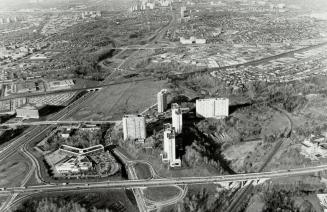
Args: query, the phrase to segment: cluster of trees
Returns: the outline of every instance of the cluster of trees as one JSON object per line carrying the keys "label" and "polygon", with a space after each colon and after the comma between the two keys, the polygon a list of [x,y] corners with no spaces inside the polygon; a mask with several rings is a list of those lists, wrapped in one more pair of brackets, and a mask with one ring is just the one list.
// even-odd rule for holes
{"label": "cluster of trees", "polygon": [[6,130],[1,132],[0,133],[0,144],[3,144],[8,141],[24,132],[25,128],[23,127],[18,127],[20,128]]}
{"label": "cluster of trees", "polygon": [[183,139],[192,143],[186,144],[185,151],[182,157],[184,164],[190,167],[194,167],[209,166],[215,168],[216,172],[220,174],[227,173],[231,174],[235,173],[230,167],[229,161],[227,161],[221,153],[222,149],[221,143],[214,140],[209,136],[206,135],[194,126],[190,126],[188,129],[183,132]]}
{"label": "cluster of trees", "polygon": [[107,209],[97,209],[97,208],[90,205],[81,204],[77,202],[71,200],[60,198],[44,198],[40,200],[33,200],[31,199],[24,202],[22,206],[15,210],[15,212],[55,212],[59,211],[64,212],[111,212],[111,210]]}
{"label": "cluster of trees", "polygon": [[327,125],[326,123],[321,125],[320,123],[316,123],[315,121],[308,122],[310,121],[306,121],[303,126],[304,127],[299,127],[295,129],[297,135],[298,135],[306,137],[310,136],[312,134],[317,135],[321,135],[322,132],[326,132],[327,130]]}
{"label": "cluster of trees", "polygon": [[[229,195],[229,191],[227,190],[221,190],[216,192],[215,195],[211,194],[205,189],[201,189],[200,191],[196,192],[189,192],[185,198],[178,204],[179,210],[177,211],[184,212],[210,212],[223,211],[224,208],[229,204],[230,200]],[[174,212],[176,211],[171,211]]]}
{"label": "cluster of trees", "polygon": [[103,80],[106,73],[106,71],[102,69],[101,68],[98,64],[100,61],[106,58],[111,56],[115,51],[109,47],[106,49],[102,49],[101,51],[93,52],[82,52],[78,50],[72,51],[68,53],[69,54],[62,58],[65,63],[68,64],[71,69],[78,77],[83,78],[91,78],[95,80]]}
{"label": "cluster of trees", "polygon": [[201,92],[202,90],[206,90],[210,96],[229,96],[234,95],[245,98],[254,103],[259,102],[269,104],[278,105],[289,112],[293,112],[296,108],[301,108],[307,101],[304,95],[312,93],[319,93],[325,95],[327,94],[326,76],[312,77],[304,80],[285,83],[270,83],[262,81],[254,81],[248,82],[238,87],[237,93],[233,85],[230,85],[220,79],[214,78],[208,73],[201,73],[199,74],[195,74],[179,82],[197,92]]}
{"label": "cluster of trees", "polygon": [[281,186],[277,186],[279,187],[274,187],[263,192],[263,199],[265,204],[264,209],[263,211],[268,212],[282,211],[299,212],[312,212],[316,211],[315,208],[310,201],[300,198],[307,196],[311,194],[315,194],[315,192],[310,192],[306,191],[304,192],[301,190],[303,189],[296,186],[286,188]]}
{"label": "cluster of trees", "polygon": [[[283,131],[282,129],[280,133],[269,135],[264,135],[265,132],[263,130],[264,126],[271,121],[274,113],[271,109],[263,105],[252,104],[252,105],[237,109],[238,110],[236,114],[225,119],[215,120],[217,119],[207,119],[202,121],[197,124],[197,127],[203,132],[207,134],[211,134],[217,136],[223,135],[226,138],[221,141],[226,143],[226,141],[234,143],[245,141],[249,139],[253,139],[265,137],[265,136],[271,140],[271,138],[278,138]],[[242,114],[239,119],[238,114]]]}
{"label": "cluster of trees", "polygon": [[204,165],[208,165],[212,166],[216,168],[218,172],[223,173],[223,171],[218,161],[211,159],[210,159],[206,156],[201,154],[199,150],[200,146],[199,148],[194,142],[191,146],[186,146],[186,149],[185,154],[183,157],[183,161],[187,167],[200,167]]}
{"label": "cluster of trees", "polygon": [[60,132],[59,132],[55,134],[46,141],[43,146],[46,151],[53,151],[57,149],[63,144],[64,144],[80,148],[86,148],[95,145],[100,144],[102,139],[102,136],[100,131],[88,131],[76,130],[76,131],[72,133],[70,137],[66,138],[68,139],[62,137]]}
{"label": "cluster of trees", "polygon": [[[98,62],[109,56],[115,51],[110,48],[115,47],[115,43],[112,38],[111,33],[111,29],[109,29],[109,24],[107,20],[102,19],[91,23],[81,23],[69,28],[65,31],[59,35],[52,38],[53,41],[59,40],[62,41],[62,40],[69,41],[56,48],[62,48],[68,50],[66,52],[55,57],[54,60],[55,66],[59,68],[65,68],[78,76],[76,77],[86,78],[90,78],[96,80],[102,80],[104,76],[105,72],[98,66]],[[99,48],[104,48],[102,51],[98,51]]]}

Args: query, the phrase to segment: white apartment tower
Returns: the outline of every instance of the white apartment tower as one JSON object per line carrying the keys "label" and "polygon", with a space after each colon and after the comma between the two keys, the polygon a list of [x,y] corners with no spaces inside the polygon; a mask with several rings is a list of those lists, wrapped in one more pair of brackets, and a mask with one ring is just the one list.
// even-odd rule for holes
{"label": "white apartment tower", "polygon": [[161,90],[157,95],[157,101],[158,109],[158,113],[162,113],[166,110],[167,106],[167,99],[168,91],[165,89]]}
{"label": "white apartment tower", "polygon": [[183,19],[185,15],[186,8],[187,7],[183,6],[181,8],[181,19]]}
{"label": "white apartment tower", "polygon": [[123,124],[123,130],[124,140],[130,139],[135,140],[142,140],[144,141],[146,137],[146,124],[145,117],[141,115],[125,115],[122,120]]}
{"label": "white apartment tower", "polygon": [[209,99],[200,99],[196,100],[196,114],[199,116],[207,118],[223,118],[228,116],[229,114],[229,99],[227,98],[211,98]]}
{"label": "white apartment tower", "polygon": [[172,126],[175,130],[176,134],[180,134],[182,131],[183,122],[182,119],[182,112],[179,105],[177,103],[173,103],[171,107],[172,109]]}
{"label": "white apartment tower", "polygon": [[173,127],[169,124],[167,124],[163,127],[165,127],[164,134],[164,151],[162,155],[162,161],[168,163],[169,163],[170,167],[180,167],[181,165],[181,161],[180,159],[176,159],[176,150],[175,135],[175,131]]}

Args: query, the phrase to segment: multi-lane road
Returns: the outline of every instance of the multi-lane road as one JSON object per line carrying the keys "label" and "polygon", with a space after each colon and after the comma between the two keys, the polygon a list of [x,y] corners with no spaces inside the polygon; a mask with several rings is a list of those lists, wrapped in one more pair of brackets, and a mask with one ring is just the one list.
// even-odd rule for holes
{"label": "multi-lane road", "polygon": [[83,189],[95,189],[106,188],[110,189],[133,188],[153,187],[168,186],[177,185],[200,184],[206,184],[226,182],[243,182],[251,180],[268,179],[285,177],[301,175],[305,175],[315,173],[322,171],[327,170],[327,165],[321,165],[310,167],[300,168],[285,170],[281,170],[268,172],[228,175],[197,177],[168,178],[158,179],[132,180],[107,181],[103,182],[90,182],[82,183],[60,184],[50,184],[33,186],[25,187],[19,187],[5,188],[1,189],[0,194],[17,193],[27,193],[42,192],[67,191]]}
{"label": "multi-lane road", "polygon": [[50,125],[70,125],[87,124],[91,124],[95,125],[104,124],[117,124],[121,122],[121,121],[82,121],[78,121],[68,120],[70,121],[64,120],[58,120],[56,121],[42,121],[24,122],[17,122],[0,124],[0,127],[6,127],[25,126],[31,126]]}
{"label": "multi-lane road", "polygon": [[[22,146],[26,143],[30,141],[35,140],[50,131],[54,127],[50,126],[32,126],[34,127],[29,127],[24,133],[24,134],[13,140],[6,146],[0,150],[0,162],[13,154]],[[67,117],[75,112],[88,97],[92,95],[92,92],[89,92],[71,104],[70,107],[65,108],[52,116],[49,119],[49,121],[59,121]]]}
{"label": "multi-lane road", "polygon": [[[6,159],[15,154],[17,150],[21,150],[26,157],[31,160],[32,166],[30,170],[24,179],[21,183],[21,185],[23,188],[33,175],[35,172],[35,176],[38,182],[45,184],[47,183],[43,181],[41,174],[41,169],[37,160],[34,155],[30,153],[30,143],[36,141],[40,141],[44,136],[52,131],[53,126],[32,126],[25,131],[23,135],[13,140],[6,146],[0,150],[0,162]],[[70,107],[65,108],[57,113],[53,115],[48,119],[52,121],[57,120],[61,120],[68,117],[75,112],[81,107],[82,103],[86,101],[94,92],[89,92],[84,95],[70,105]],[[11,193],[9,197],[1,207],[0,210],[7,210],[11,204],[17,196],[17,193]]]}

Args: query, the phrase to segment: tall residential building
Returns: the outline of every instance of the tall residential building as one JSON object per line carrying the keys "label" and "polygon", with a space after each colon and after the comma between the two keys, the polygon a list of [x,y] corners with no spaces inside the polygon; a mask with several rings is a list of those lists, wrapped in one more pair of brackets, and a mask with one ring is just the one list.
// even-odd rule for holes
{"label": "tall residential building", "polygon": [[177,103],[173,103],[172,106],[172,126],[175,130],[176,134],[180,134],[182,131],[183,122],[182,117],[182,112],[179,105]]}
{"label": "tall residential building", "polygon": [[146,124],[145,117],[141,115],[125,115],[122,120],[123,124],[123,128],[124,140],[130,139],[135,140],[142,140],[144,141],[146,137]]}
{"label": "tall residential building", "polygon": [[175,135],[175,131],[173,127],[169,124],[167,124],[163,127],[165,127],[164,134],[164,151],[162,155],[162,161],[168,163],[169,163],[170,167],[177,167],[181,166],[181,161],[180,159],[176,159],[176,150]]}
{"label": "tall residential building", "polygon": [[186,8],[187,7],[183,6],[181,8],[181,19],[183,19],[185,15]]}
{"label": "tall residential building", "polygon": [[158,109],[158,113],[162,113],[166,110],[167,106],[167,101],[168,91],[165,89],[161,90],[157,95],[157,101]]}
{"label": "tall residential building", "polygon": [[208,99],[202,99],[196,100],[196,113],[199,117],[200,116],[207,118],[223,118],[228,116],[229,114],[229,99],[225,98],[212,98]]}

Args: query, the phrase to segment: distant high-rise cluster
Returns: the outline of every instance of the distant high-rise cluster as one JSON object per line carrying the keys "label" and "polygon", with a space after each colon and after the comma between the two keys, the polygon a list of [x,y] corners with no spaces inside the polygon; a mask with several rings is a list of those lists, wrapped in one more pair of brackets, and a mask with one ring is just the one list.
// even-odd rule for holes
{"label": "distant high-rise cluster", "polygon": [[163,162],[169,163],[170,167],[180,167],[181,165],[181,161],[180,159],[176,159],[176,146],[175,135],[175,131],[174,127],[171,126],[171,124],[166,124],[164,127],[164,151],[162,155],[162,158]]}
{"label": "distant high-rise cluster", "polygon": [[157,7],[167,7],[171,6],[172,2],[172,0],[137,0],[133,2],[133,4],[130,9],[131,12],[138,11],[142,11],[148,9],[153,10],[151,9],[155,9]]}
{"label": "distant high-rise cluster", "polygon": [[145,117],[141,115],[125,115],[122,120],[123,126],[123,132],[124,140],[131,139],[131,140],[144,141],[146,138],[146,124]]}
{"label": "distant high-rise cluster", "polygon": [[0,24],[17,23],[15,22],[17,22],[21,20],[22,20],[22,19],[16,16],[12,16],[14,17],[4,17],[0,18]]}
{"label": "distant high-rise cluster", "polygon": [[41,3],[45,1],[46,0],[29,0],[29,3]]}
{"label": "distant high-rise cluster", "polygon": [[211,98],[207,99],[200,99],[196,100],[196,111],[197,115],[202,117],[209,118],[223,118],[228,116],[229,114],[229,99],[225,98]]}
{"label": "distant high-rise cluster", "polygon": [[158,109],[158,113],[163,113],[167,108],[167,101],[168,91],[165,89],[161,90],[157,95],[157,101]]}

